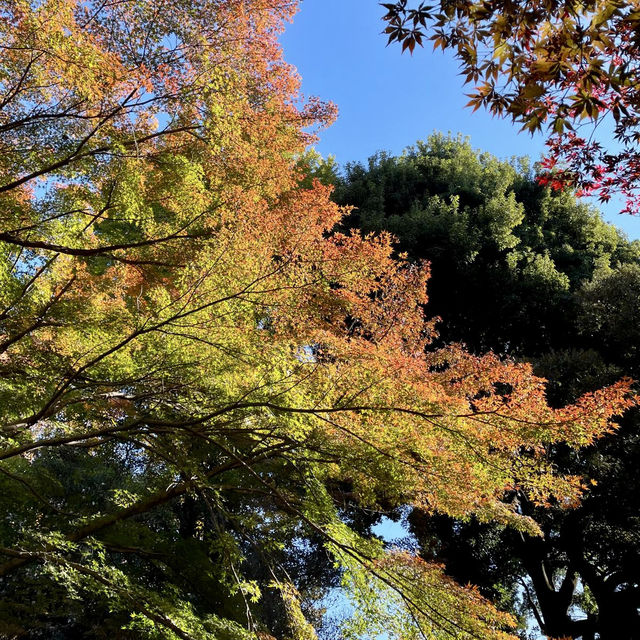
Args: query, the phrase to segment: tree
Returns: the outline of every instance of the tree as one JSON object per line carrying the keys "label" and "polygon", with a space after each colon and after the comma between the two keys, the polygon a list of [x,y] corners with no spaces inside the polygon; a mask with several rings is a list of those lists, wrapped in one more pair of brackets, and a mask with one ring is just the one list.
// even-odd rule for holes
{"label": "tree", "polygon": [[504,354],[533,357],[548,352],[549,348],[560,350],[575,341],[575,317],[578,312],[574,292],[598,270],[624,263],[637,263],[640,258],[640,242],[631,243],[588,206],[578,204],[570,193],[558,193],[536,184],[535,168],[523,159],[511,164],[474,150],[467,140],[435,134],[407,149],[400,158],[381,153],[371,158],[366,166],[358,163],[348,164],[334,194],[338,204],[354,206],[343,226],[360,228],[365,233],[389,231],[398,239],[397,249],[416,260],[429,260],[432,276],[429,287],[429,313],[444,319],[439,328],[441,343],[461,341],[477,354],[490,350]]}
{"label": "tree", "polygon": [[379,541],[359,533],[357,510],[408,504],[462,518],[473,514],[534,532],[535,525],[502,499],[506,488],[522,490],[535,502],[577,500],[581,480],[557,474],[544,453],[550,442],[584,446],[614,427],[611,418],[635,402],[625,379],[558,409],[546,404],[543,381],[529,367],[491,355],[473,356],[456,346],[426,352],[435,330],[422,316],[428,268],[394,257],[390,236],[364,237],[334,231],[344,212],[329,200],[330,188],[306,181],[296,162],[310,139],[304,128],[327,120],[332,109],[317,102],[299,108],[297,77],[281,58],[276,36],[296,5],[288,0],[207,0],[175,2],[16,1],[3,5],[1,79],[3,114],[0,128],[2,191],[0,351],[2,522],[0,526],[1,625],[6,637],[314,638],[311,620],[322,587],[338,578],[358,606],[343,633],[364,637],[384,628],[391,637],[441,636],[507,638],[512,621],[472,588],[459,587],[437,566],[408,553],[385,550]]}
{"label": "tree", "polygon": [[430,5],[401,0],[383,4],[387,12],[384,18],[389,41],[402,43],[402,50],[412,51],[427,40],[433,41],[434,48],[451,49],[460,63],[461,74],[467,83],[475,85],[468,106],[487,108],[491,113],[510,117],[531,133],[543,129],[547,130],[549,153],[544,165],[549,171],[541,179],[557,188],[568,186],[579,188],[579,193],[598,195],[601,201],[609,200],[613,192],[620,192],[627,200],[625,212],[638,211],[640,115],[638,111],[640,86],[636,80],[640,56],[640,13],[634,0],[615,0],[507,2],[503,0],[446,0]]}
{"label": "tree", "polygon": [[[377,153],[367,165],[349,164],[336,191],[337,201],[355,205],[348,223],[357,225],[366,233],[390,230],[397,236],[397,250],[407,252],[410,259],[431,261],[428,313],[442,317],[440,332],[443,341],[463,341],[473,353],[490,349],[532,362],[536,373],[549,379],[548,399],[558,407],[625,374],[637,378],[640,366],[636,347],[640,292],[638,241],[630,242],[591,207],[578,203],[570,193],[560,193],[539,185],[527,162],[507,163],[474,151],[467,141],[434,135],[396,157]],[[549,447],[549,456],[563,472],[582,475],[591,488],[579,507],[569,511],[560,504],[541,510],[522,495],[512,495],[521,513],[534,518],[545,534],[540,539],[477,520],[465,521],[415,510],[409,515],[409,526],[419,541],[424,558],[445,563],[447,572],[461,583],[479,584],[482,593],[520,612],[524,619],[535,619],[550,638],[636,638],[638,626],[638,496],[628,488],[637,485],[638,413],[626,413],[618,434],[582,451],[573,452],[562,446]]]}

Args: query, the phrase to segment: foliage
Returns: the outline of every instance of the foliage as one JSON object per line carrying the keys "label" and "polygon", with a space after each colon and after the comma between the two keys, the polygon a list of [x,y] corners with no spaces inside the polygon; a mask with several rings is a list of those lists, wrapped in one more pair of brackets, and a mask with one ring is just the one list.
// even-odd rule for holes
{"label": "foliage", "polygon": [[[637,81],[638,62],[640,58],[640,14],[635,0],[536,0],[532,2],[506,2],[502,0],[442,0],[432,5],[402,0],[382,4],[387,12],[384,17],[389,41],[402,43],[402,50],[412,51],[427,40],[432,41],[434,48],[451,49],[458,60],[465,82],[474,85],[469,104],[474,110],[484,106],[492,113],[510,117],[531,133],[544,128],[548,134],[549,155],[545,165],[549,172],[544,180],[559,188],[564,185],[577,186],[582,193],[597,194],[602,201],[610,200],[612,192],[619,191],[627,198],[626,211],[637,211],[639,178],[637,145],[640,138],[638,105],[640,86]],[[593,125],[589,134],[582,131],[585,125]],[[602,128],[606,130],[600,136],[596,126]]]}
{"label": "foliage", "polygon": [[[338,201],[355,204],[350,220],[366,232],[390,230],[398,237],[397,249],[407,251],[410,258],[431,261],[429,312],[442,317],[441,338],[465,342],[471,351],[491,349],[534,362],[535,371],[549,379],[548,399],[558,407],[625,374],[637,379],[640,369],[637,350],[640,289],[638,241],[631,242],[590,208],[570,196],[539,185],[526,162],[507,163],[474,151],[466,141],[435,135],[394,157],[378,153],[367,165],[349,164],[335,194]],[[560,502],[541,510],[519,493],[510,493],[520,513],[533,517],[544,533],[544,538],[535,538],[475,519],[467,522],[414,509],[409,518],[410,528],[419,541],[424,559],[445,563],[446,571],[461,583],[479,584],[483,594],[523,614],[523,620],[536,618],[550,637],[635,638],[638,622],[638,497],[629,487],[637,486],[638,412],[628,412],[622,420],[619,433],[577,453],[562,446],[549,447],[549,456],[561,470],[583,476],[591,489],[578,509],[566,510]]]}
{"label": "foliage", "polygon": [[394,256],[390,235],[366,236],[333,231],[345,213],[329,200],[330,189],[316,181],[306,185],[297,161],[310,139],[304,128],[327,121],[333,109],[314,101],[300,108],[297,77],[281,58],[276,36],[295,7],[289,0],[209,0],[173,2],[14,1],[3,4],[1,167],[0,429],[2,634],[25,637],[248,638],[312,638],[314,608],[324,585],[341,577],[357,598],[361,585],[374,585],[381,610],[366,611],[373,629],[392,607],[394,618],[434,636],[506,638],[511,621],[476,592],[447,580],[439,568],[411,556],[390,553],[349,523],[346,494],[353,510],[409,504],[463,518],[496,519],[535,534],[536,525],[502,500],[506,488],[524,492],[536,503],[577,500],[582,485],[578,478],[557,473],[544,451],[554,441],[582,447],[614,428],[610,419],[635,402],[626,379],[556,409],[546,403],[544,382],[526,366],[491,355],[473,356],[457,346],[426,352],[435,330],[422,316],[428,268]]}
{"label": "foliage", "polygon": [[366,166],[358,163],[346,165],[344,180],[335,189],[337,203],[354,205],[344,226],[357,226],[367,233],[388,230],[398,238],[398,250],[407,252],[412,259],[429,260],[432,276],[429,288],[429,313],[444,319],[439,328],[442,342],[463,341],[477,354],[490,350],[515,356],[533,356],[554,349],[564,349],[575,340],[574,316],[578,313],[574,292],[596,272],[604,272],[622,263],[637,264],[640,259],[640,242],[629,243],[613,226],[605,224],[593,208],[577,203],[570,193],[560,193],[536,185],[534,171],[526,161],[502,162],[486,153],[478,154],[467,141],[435,134],[407,149],[399,158],[380,153],[370,159]]}

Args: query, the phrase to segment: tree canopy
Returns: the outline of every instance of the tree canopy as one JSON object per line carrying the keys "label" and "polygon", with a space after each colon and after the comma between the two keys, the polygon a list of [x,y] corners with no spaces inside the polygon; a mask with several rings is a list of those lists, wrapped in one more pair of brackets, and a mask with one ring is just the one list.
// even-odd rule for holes
{"label": "tree canopy", "polygon": [[547,131],[549,152],[545,165],[549,172],[540,178],[556,187],[577,186],[583,194],[596,194],[604,202],[616,191],[627,199],[625,211],[636,212],[639,206],[638,190],[640,186],[638,143],[640,139],[638,64],[640,60],[640,12],[635,0],[537,0],[525,2],[498,0],[443,0],[432,4],[402,0],[382,4],[387,12],[384,17],[389,42],[402,42],[402,51],[411,50],[430,41],[436,49],[451,50],[459,62],[463,81],[474,86],[468,106],[487,108],[491,113],[510,117],[531,133],[543,129]]}
{"label": "tree canopy", "polygon": [[[366,164],[348,164],[336,191],[336,200],[354,204],[349,220],[365,232],[391,230],[397,237],[397,250],[407,252],[409,259],[431,261],[428,313],[442,317],[440,340],[461,341],[472,351],[495,350],[533,363],[535,372],[549,379],[548,399],[558,407],[625,374],[638,378],[640,367],[637,351],[640,289],[639,241],[630,242],[614,227],[605,223],[595,209],[580,203],[569,193],[560,193],[539,185],[532,169],[525,161],[504,162],[476,151],[463,139],[434,135],[396,157],[379,153]],[[619,432],[578,453],[559,445],[548,448],[548,455],[561,470],[582,475],[590,488],[579,508],[568,510],[559,503],[540,510],[523,495],[514,494],[521,513],[533,517],[545,533],[541,539],[473,520],[466,522],[414,509],[407,520],[427,559],[444,561],[447,572],[463,584],[471,582],[480,586],[483,594],[509,605],[525,619],[535,620],[548,637],[637,639],[640,576],[637,538],[640,534],[637,491],[638,415],[634,410],[624,415]]]}
{"label": "tree canopy", "polygon": [[582,480],[559,472],[545,454],[552,442],[583,447],[614,428],[613,417],[635,402],[625,379],[557,408],[546,403],[544,382],[529,366],[489,354],[473,355],[457,345],[436,348],[434,323],[423,318],[428,267],[395,255],[390,235],[364,236],[336,231],[345,212],[329,200],[330,188],[304,180],[297,158],[311,139],[307,127],[330,120],[333,109],[314,100],[300,107],[297,75],[282,59],[276,37],[296,6],[288,0],[208,0],[171,2],[13,1],[3,4],[1,21],[0,232],[0,480],[3,517],[0,526],[0,633],[10,637],[315,638],[322,585],[341,583],[356,609],[341,631],[347,637],[370,637],[383,630],[391,637],[444,636],[507,639],[514,622],[471,587],[461,587],[434,564],[412,553],[386,549],[359,525],[360,513],[386,506],[413,505],[430,512],[503,523],[536,534],[539,527],[503,496],[517,489],[536,504],[577,501]]}
{"label": "tree canopy", "polygon": [[443,342],[464,341],[474,350],[533,356],[552,348],[559,349],[574,341],[576,307],[573,292],[594,274],[622,263],[636,263],[640,257],[640,242],[630,243],[616,228],[603,222],[599,214],[586,204],[579,204],[571,193],[559,193],[536,184],[536,170],[525,160],[502,162],[489,154],[476,152],[467,141],[437,134],[415,144],[397,158],[381,152],[367,162],[348,164],[334,194],[337,202],[354,206],[344,226],[356,226],[366,233],[388,230],[398,238],[398,249],[414,259],[429,260],[433,277],[429,286],[429,312],[444,319],[439,329]]}

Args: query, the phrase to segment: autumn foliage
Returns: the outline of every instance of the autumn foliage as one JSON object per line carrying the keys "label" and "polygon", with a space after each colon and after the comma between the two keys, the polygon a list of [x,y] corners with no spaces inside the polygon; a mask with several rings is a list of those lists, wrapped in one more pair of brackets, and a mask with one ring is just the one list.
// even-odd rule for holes
{"label": "autumn foliage", "polygon": [[[311,139],[305,128],[331,120],[333,108],[313,100],[300,107],[297,75],[282,59],[275,37],[296,6],[288,0],[221,0],[101,3],[54,0],[43,2],[12,1],[2,4],[0,167],[1,262],[0,361],[2,509],[7,516],[0,527],[3,587],[13,594],[0,610],[4,632],[21,635],[87,623],[88,615],[142,637],[201,638],[272,635],[265,599],[276,594],[292,637],[315,636],[301,606],[301,587],[283,564],[301,540],[321,540],[357,606],[344,631],[362,637],[381,627],[400,637],[445,630],[457,637],[507,638],[511,620],[469,588],[460,587],[436,566],[357,534],[341,509],[347,492],[353,509],[407,504],[464,518],[471,514],[534,532],[536,526],[503,497],[525,492],[533,501],[574,503],[581,491],[581,479],[558,476],[544,453],[552,442],[586,445],[613,428],[612,418],[632,404],[627,380],[557,410],[547,405],[543,383],[526,364],[469,355],[460,345],[431,350],[436,326],[422,317],[428,268],[393,255],[392,238],[334,232],[345,211],[330,202],[328,187],[303,188],[294,160]],[[39,605],[25,611],[18,598],[34,597]]]}
{"label": "autumn foliage", "polygon": [[556,188],[573,187],[582,195],[595,195],[603,202],[620,193],[626,201],[624,212],[637,213],[639,206],[640,165],[638,151],[640,115],[638,111],[639,86],[637,78],[640,55],[640,11],[635,0],[551,0],[524,2],[497,0],[444,0],[433,4],[401,0],[397,2],[383,3],[389,41],[402,43],[402,50],[412,51],[430,40],[435,48],[450,49],[458,60],[464,81],[473,87],[468,105],[475,109],[485,107],[493,114],[509,117],[531,133],[542,130],[547,133],[548,156],[544,164],[543,182]]}

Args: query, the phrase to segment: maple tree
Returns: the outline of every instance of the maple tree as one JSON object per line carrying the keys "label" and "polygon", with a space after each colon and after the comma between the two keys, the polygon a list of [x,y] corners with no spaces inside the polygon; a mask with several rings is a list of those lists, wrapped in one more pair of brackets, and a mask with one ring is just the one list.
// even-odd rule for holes
{"label": "maple tree", "polygon": [[543,129],[547,131],[548,156],[544,163],[549,173],[541,179],[557,188],[576,187],[580,194],[597,196],[607,202],[616,191],[626,199],[625,212],[637,212],[640,205],[640,156],[638,152],[640,87],[637,80],[640,57],[640,12],[635,0],[539,0],[524,2],[497,0],[443,0],[432,5],[401,0],[384,4],[389,42],[402,42],[402,49],[411,51],[431,40],[435,48],[451,49],[459,62],[464,81],[475,86],[469,104],[475,109],[485,106],[491,113],[510,117],[531,133]]}
{"label": "maple tree", "polygon": [[503,499],[506,489],[524,491],[533,502],[574,504],[583,488],[579,478],[557,473],[544,448],[558,440],[579,447],[614,429],[612,418],[635,402],[626,379],[556,409],[547,405],[544,382],[526,366],[491,355],[473,356],[457,344],[427,352],[436,330],[422,316],[428,268],[394,256],[390,235],[366,236],[334,231],[346,211],[331,203],[329,187],[305,181],[296,159],[311,139],[306,127],[328,122],[334,109],[313,100],[300,107],[297,75],[282,59],[276,37],[296,6],[288,0],[192,0],[174,3],[13,0],[2,5],[0,212],[0,371],[1,583],[0,632],[9,636],[67,635],[166,638],[315,637],[308,615],[314,584],[306,591],[303,555],[315,546],[327,552],[356,607],[343,632],[348,637],[365,637],[383,627],[392,637],[438,636],[508,638],[513,622],[471,587],[458,587],[437,565],[384,546],[352,526],[344,510],[408,504],[462,518],[475,516],[536,533],[536,525]]}
{"label": "maple tree", "polygon": [[[390,231],[396,236],[397,250],[406,252],[411,259],[431,261],[427,313],[442,317],[439,341],[463,341],[470,351],[505,353],[532,362],[535,372],[549,379],[547,399],[558,407],[625,374],[637,380],[640,366],[637,351],[640,290],[640,241],[630,241],[594,209],[569,194],[538,185],[534,166],[524,159],[507,163],[473,149],[468,140],[435,134],[405,150],[399,157],[380,152],[364,163],[350,163],[336,179],[335,200],[355,205],[345,224],[358,226],[364,233]],[[463,584],[476,583],[484,594],[520,616],[524,638],[535,621],[543,634],[553,638],[610,638],[630,640],[638,637],[640,554],[637,542],[639,534],[637,485],[638,411],[627,411],[616,434],[578,452],[560,446],[550,447],[550,455],[560,470],[581,475],[591,488],[577,509],[541,508],[517,495],[520,512],[535,518],[545,536],[533,537],[489,523],[459,520],[414,509],[406,517],[406,525],[417,540],[424,558],[444,562],[448,574]]]}

